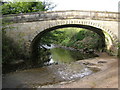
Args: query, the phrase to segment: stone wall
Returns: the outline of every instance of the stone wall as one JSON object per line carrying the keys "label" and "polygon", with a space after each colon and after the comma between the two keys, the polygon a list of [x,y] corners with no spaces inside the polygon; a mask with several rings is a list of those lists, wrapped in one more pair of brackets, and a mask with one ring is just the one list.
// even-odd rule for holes
{"label": "stone wall", "polygon": [[28,13],[24,14],[20,14],[8,15],[2,17],[6,18],[7,22],[12,22],[10,21],[15,22],[24,22],[37,21],[41,21],[52,20],[71,19],[80,19],[93,20],[97,20],[112,21],[118,21],[118,15],[119,13],[114,12],[110,12],[94,11],[84,11],[76,10],[78,11],[72,10],[74,11],[68,10],[70,11],[56,11],[42,12]]}

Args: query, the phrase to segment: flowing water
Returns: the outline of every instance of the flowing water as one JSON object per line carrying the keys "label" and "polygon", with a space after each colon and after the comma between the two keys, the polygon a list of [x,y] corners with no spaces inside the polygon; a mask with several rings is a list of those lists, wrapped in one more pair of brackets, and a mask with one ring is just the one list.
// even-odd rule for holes
{"label": "flowing water", "polygon": [[95,54],[85,53],[78,51],[65,49],[57,47],[51,46],[52,47],[45,46],[49,49],[50,49],[51,54],[48,62],[44,62],[44,66],[43,67],[35,68],[26,70],[16,71],[18,72],[13,72],[3,75],[3,88],[17,88],[32,87],[30,88],[37,87],[41,87],[45,85],[50,85],[62,82],[73,81],[84,77],[93,73],[94,73],[94,71],[88,68],[87,67],[87,66],[82,63],[78,62],[78,60],[82,60],[87,58],[91,58],[96,56]]}

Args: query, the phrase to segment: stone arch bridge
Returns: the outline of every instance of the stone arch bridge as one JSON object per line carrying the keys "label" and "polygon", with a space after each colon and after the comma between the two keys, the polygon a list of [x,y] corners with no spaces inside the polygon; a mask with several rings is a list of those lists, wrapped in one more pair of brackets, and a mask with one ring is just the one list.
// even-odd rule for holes
{"label": "stone arch bridge", "polygon": [[104,34],[104,37],[107,51],[112,54],[117,55],[118,49],[117,44],[120,38],[118,38],[118,25],[119,21],[118,14],[120,13],[115,12],[111,12],[93,11],[84,11],[80,10],[76,11],[77,10],[70,10],[66,11],[58,11],[40,12],[32,13],[20,14],[16,14],[7,16],[3,16],[3,21],[8,22],[12,23],[11,24],[7,26],[11,26],[14,28],[7,28],[6,32],[8,37],[12,39],[14,42],[20,46],[25,55],[30,56],[32,51],[34,51],[33,49],[40,37],[46,33],[46,32],[60,28],[68,27],[72,27],[85,28],[93,31],[99,34],[100,35]]}

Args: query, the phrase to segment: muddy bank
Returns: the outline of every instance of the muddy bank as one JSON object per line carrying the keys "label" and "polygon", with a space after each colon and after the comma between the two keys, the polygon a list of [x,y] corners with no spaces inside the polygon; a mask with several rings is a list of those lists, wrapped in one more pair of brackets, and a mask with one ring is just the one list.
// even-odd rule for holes
{"label": "muddy bank", "polygon": [[[3,75],[3,85],[4,89],[6,87],[13,88],[11,87],[18,88],[118,88],[118,61],[117,57],[110,56],[105,53],[101,53],[103,54],[100,54],[100,57],[92,58],[78,61],[77,60],[73,66],[73,63],[69,64],[68,65],[66,69],[66,65],[52,65],[48,67],[50,68],[44,68],[46,67],[40,68],[27,70],[21,71],[16,72]],[[97,73],[92,73],[82,77],[82,76],[75,79],[68,80],[66,79],[75,78],[70,76],[72,75],[75,76],[75,74],[74,73],[78,72],[78,71],[83,69],[84,68],[79,66],[80,64],[85,65],[87,69],[88,70],[96,72]],[[67,73],[63,73],[64,70]],[[59,76],[62,75],[63,77]],[[46,72],[48,73],[43,73]],[[54,71],[53,69],[54,67]],[[84,70],[86,70],[85,68]],[[75,72],[73,72],[74,70]],[[83,73],[82,75],[84,75]]]}
{"label": "muddy bank", "polygon": [[110,56],[105,53],[103,53],[100,55],[101,56],[93,59],[87,59],[79,62],[84,62],[82,63],[87,64],[88,67],[93,68],[97,68],[98,70],[100,69],[102,70],[89,76],[87,76],[83,78],[76,81],[67,82],[63,82],[59,84],[43,86],[42,88],[47,88],[45,87],[54,88],[118,88],[118,58],[116,57]]}
{"label": "muddy bank", "polygon": [[38,86],[43,87],[41,86],[49,85],[53,85],[61,82],[74,81],[80,78],[82,78],[88,75],[92,75],[90,74],[94,73],[93,70],[92,70],[88,68],[84,65],[78,62],[73,62],[70,64],[61,64],[55,65],[55,64],[48,66],[44,67],[46,66],[39,68],[37,68],[26,70],[15,72],[13,72],[3,75],[3,88],[36,88]]}

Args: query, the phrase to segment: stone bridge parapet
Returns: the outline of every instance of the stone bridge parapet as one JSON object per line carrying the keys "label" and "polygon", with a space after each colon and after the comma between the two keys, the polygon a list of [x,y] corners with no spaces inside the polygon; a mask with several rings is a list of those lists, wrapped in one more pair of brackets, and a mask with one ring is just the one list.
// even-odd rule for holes
{"label": "stone bridge parapet", "polygon": [[112,12],[98,11],[90,11],[74,10],[68,10],[66,11],[45,11],[30,13],[16,14],[10,15],[6,15],[2,16],[5,18],[3,19],[8,21],[6,22],[17,22],[15,23],[20,22],[25,22],[36,21],[40,21],[53,20],[68,19],[80,19],[97,20],[112,21],[119,21],[118,15],[120,14],[116,12]]}

